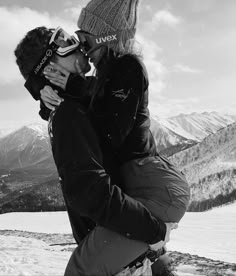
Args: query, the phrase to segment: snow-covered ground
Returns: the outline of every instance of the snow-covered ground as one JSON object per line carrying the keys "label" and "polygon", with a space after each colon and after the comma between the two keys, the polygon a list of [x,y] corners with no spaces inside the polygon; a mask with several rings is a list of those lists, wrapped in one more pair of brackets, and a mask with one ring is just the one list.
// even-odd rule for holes
{"label": "snow-covered ground", "polygon": [[[228,262],[236,263],[236,203],[202,213],[187,213],[181,222],[178,229],[172,233],[171,241],[168,245],[168,249],[197,255]],[[9,276],[45,275],[57,276],[62,275],[71,252],[61,250],[60,246],[51,247],[46,243],[33,237],[26,238],[14,236],[6,236],[0,235],[0,276]],[[19,230],[31,232],[48,233],[60,233],[62,234],[71,233],[71,230],[66,212],[54,212],[50,213],[12,213],[0,215],[0,230]]]}
{"label": "snow-covered ground", "polygon": [[[72,252],[66,251],[61,251],[61,247],[55,246],[51,247],[47,243],[34,238],[33,236],[29,238],[13,236],[6,236],[0,235],[0,276],[32,276],[36,275],[41,276],[62,276],[70,256]],[[61,234],[71,233],[71,230],[66,212],[57,212],[45,213],[41,212],[39,213],[12,213],[0,215],[0,230],[18,230],[43,233],[63,233]]]}
{"label": "snow-covered ground", "polygon": [[71,234],[71,229],[68,217],[66,212],[32,212],[30,213],[25,212],[21,213],[9,213],[0,215],[0,230],[19,230],[31,232],[46,233],[52,233]]}
{"label": "snow-covered ground", "polygon": [[56,248],[56,249],[51,247],[44,242],[33,238],[14,237],[8,236],[0,236],[0,276],[31,276],[35,275],[42,276],[62,276],[71,253],[69,252],[63,252]]}
{"label": "snow-covered ground", "polygon": [[231,204],[205,212],[197,213],[187,213],[179,224],[179,228],[172,233],[171,240],[167,247],[170,251],[174,250],[185,253],[195,254],[216,260],[220,260],[233,263],[236,263],[236,203]]}

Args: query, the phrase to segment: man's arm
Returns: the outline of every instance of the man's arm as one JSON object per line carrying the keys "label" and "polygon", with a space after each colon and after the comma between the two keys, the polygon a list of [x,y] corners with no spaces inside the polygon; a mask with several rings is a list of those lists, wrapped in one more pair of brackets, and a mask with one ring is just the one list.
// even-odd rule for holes
{"label": "man's arm", "polygon": [[80,215],[89,217],[98,224],[117,232],[130,238],[152,244],[165,239],[166,227],[162,221],[155,219],[147,209],[139,202],[123,193],[119,187],[111,185],[109,175],[107,175],[102,165],[102,155],[96,134],[90,123],[86,115],[79,111],[79,108],[72,110],[68,109],[67,103],[63,103],[58,110],[54,118],[53,125],[53,149],[54,157],[60,177],[62,178],[63,188],[71,208]]}

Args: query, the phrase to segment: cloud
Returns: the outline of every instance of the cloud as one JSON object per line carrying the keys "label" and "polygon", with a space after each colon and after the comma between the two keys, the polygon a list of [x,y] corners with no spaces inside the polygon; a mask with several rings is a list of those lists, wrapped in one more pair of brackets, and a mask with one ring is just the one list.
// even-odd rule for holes
{"label": "cloud", "polygon": [[153,95],[153,99],[155,100],[156,95],[159,95],[163,90],[166,86],[165,81],[165,77],[167,73],[167,69],[166,68],[162,62],[158,60],[158,54],[159,56],[162,52],[162,48],[159,47],[155,41],[153,41],[139,33],[137,36],[137,40],[140,42],[144,59],[144,62],[148,72],[149,80],[150,86],[149,84],[150,95],[154,94]]}
{"label": "cloud", "polygon": [[33,10],[29,8],[22,8],[16,7],[12,8],[0,7],[0,26],[1,32],[0,57],[1,61],[0,78],[0,84],[9,84],[22,78],[15,63],[14,50],[19,42],[29,30],[39,26],[53,27],[62,26],[70,32],[76,29],[76,24],[72,20],[66,20],[60,17],[56,16],[52,16],[47,12],[40,12]]}
{"label": "cloud", "polygon": [[151,12],[152,12],[152,6],[150,5],[145,5],[143,6],[146,11]]}
{"label": "cloud", "polygon": [[65,9],[65,14],[66,12],[69,16],[70,14],[71,19],[72,19],[77,23],[78,18],[82,8],[83,7],[79,6],[76,8],[72,7],[68,8]]}
{"label": "cloud", "polygon": [[174,16],[172,13],[167,10],[160,10],[162,11],[158,11],[154,16],[152,20],[152,23],[154,26],[158,26],[162,24],[167,25],[171,27],[175,27],[177,25],[181,22],[181,18],[179,17]]}
{"label": "cloud", "polygon": [[15,80],[20,80],[20,75],[16,66],[15,61],[14,54],[14,50],[17,44],[27,31],[35,26],[35,24],[36,21],[38,26],[42,24],[48,23],[48,19],[46,22],[43,19],[49,18],[47,14],[41,14],[39,17],[39,14],[27,8],[21,9],[15,8],[10,10],[1,6],[0,11],[0,22],[1,36],[2,38],[0,46],[0,52],[1,64],[0,79],[1,83],[9,83]]}
{"label": "cloud", "polygon": [[175,98],[176,99],[171,99],[161,96],[160,95],[156,101],[152,101],[152,99],[150,96],[150,101],[149,107],[151,115],[162,117],[168,117],[177,115],[181,113],[192,113],[193,111],[200,112],[204,111],[206,109],[201,109],[201,107],[199,104],[199,99],[194,97],[191,97],[183,99],[179,99]]}
{"label": "cloud", "polygon": [[179,63],[179,64],[174,65],[173,68],[173,72],[178,72],[176,73],[181,72],[185,73],[198,74],[203,72],[203,71],[199,69],[189,67],[189,66],[182,64]]}
{"label": "cloud", "polygon": [[13,122],[28,121],[33,121],[40,120],[40,117],[38,113],[39,109],[39,102],[34,101],[30,95],[28,94],[30,93],[25,92],[26,97],[25,98],[20,100],[18,99],[14,100],[0,101],[0,113],[1,123],[0,125],[3,126],[3,121],[8,121],[8,122],[12,121],[12,123],[8,125],[12,127],[13,127]]}

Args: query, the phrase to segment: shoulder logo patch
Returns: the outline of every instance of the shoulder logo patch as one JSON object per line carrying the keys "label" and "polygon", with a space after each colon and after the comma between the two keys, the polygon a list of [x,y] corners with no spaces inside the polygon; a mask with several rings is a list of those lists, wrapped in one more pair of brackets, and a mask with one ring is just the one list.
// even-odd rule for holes
{"label": "shoulder logo patch", "polygon": [[116,90],[112,91],[112,96],[119,98],[123,101],[126,100],[127,97],[129,96],[130,90],[125,91],[124,89],[119,89],[121,90]]}

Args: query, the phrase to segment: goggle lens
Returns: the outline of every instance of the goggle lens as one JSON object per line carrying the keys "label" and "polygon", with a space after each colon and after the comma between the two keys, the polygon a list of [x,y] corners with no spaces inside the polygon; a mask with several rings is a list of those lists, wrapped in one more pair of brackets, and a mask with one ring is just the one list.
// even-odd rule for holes
{"label": "goggle lens", "polygon": [[54,32],[49,43],[50,44],[54,42],[58,47],[56,53],[61,56],[64,56],[73,51],[79,48],[80,44],[79,42],[75,37],[70,35],[61,28],[59,26]]}
{"label": "goggle lens", "polygon": [[64,31],[65,30],[60,29],[57,33],[55,39],[54,37],[54,42],[59,46],[63,48],[67,47],[68,46],[74,45],[75,44],[75,40],[73,40],[72,36],[71,36]]}

